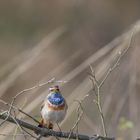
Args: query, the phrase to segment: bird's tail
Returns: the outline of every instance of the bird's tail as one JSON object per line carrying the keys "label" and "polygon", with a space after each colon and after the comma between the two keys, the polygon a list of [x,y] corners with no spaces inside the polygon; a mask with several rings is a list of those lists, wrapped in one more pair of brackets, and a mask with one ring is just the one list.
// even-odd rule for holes
{"label": "bird's tail", "polygon": [[38,126],[38,127],[42,127],[40,128],[44,127],[44,122],[42,118]]}

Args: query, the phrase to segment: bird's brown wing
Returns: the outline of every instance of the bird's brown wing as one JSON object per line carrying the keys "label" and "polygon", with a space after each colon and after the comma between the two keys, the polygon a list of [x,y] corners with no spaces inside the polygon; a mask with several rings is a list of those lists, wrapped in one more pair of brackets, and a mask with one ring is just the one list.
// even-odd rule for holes
{"label": "bird's brown wing", "polygon": [[64,100],[66,108],[67,111],[68,107],[66,100]]}
{"label": "bird's brown wing", "polygon": [[43,107],[44,107],[45,103],[43,102],[41,106],[41,111]]}

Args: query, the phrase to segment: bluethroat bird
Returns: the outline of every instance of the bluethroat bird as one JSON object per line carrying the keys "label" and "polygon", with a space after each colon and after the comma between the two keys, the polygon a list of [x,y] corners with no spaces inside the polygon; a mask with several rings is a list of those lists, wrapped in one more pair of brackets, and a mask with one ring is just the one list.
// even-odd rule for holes
{"label": "bluethroat bird", "polygon": [[58,124],[59,123],[64,120],[67,110],[67,105],[66,101],[62,95],[60,91],[59,86],[54,86],[49,88],[49,93],[44,101],[44,102],[41,108],[41,117],[42,117],[41,121],[39,125],[39,127],[48,127],[49,129],[53,129],[53,124],[56,123]]}

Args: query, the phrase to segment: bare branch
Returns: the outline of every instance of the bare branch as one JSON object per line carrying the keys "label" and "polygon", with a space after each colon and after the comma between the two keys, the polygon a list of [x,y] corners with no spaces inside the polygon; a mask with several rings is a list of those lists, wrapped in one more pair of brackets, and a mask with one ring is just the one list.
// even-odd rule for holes
{"label": "bare branch", "polygon": [[[40,128],[36,126],[26,122],[18,119],[16,117],[16,120],[20,126],[28,129],[33,131],[38,134],[39,134],[44,137],[52,136],[64,138],[68,138],[70,134],[70,132],[59,132],[51,130],[44,128]],[[114,138],[111,138],[99,136],[92,136],[92,137],[85,135],[78,134],[78,139],[81,140],[99,140],[97,139],[104,140],[114,140]],[[9,122],[14,123],[16,124],[12,117],[5,113],[1,113],[0,115],[0,119],[4,119],[3,120],[9,116],[7,120]],[[70,137],[70,139],[77,139],[77,135],[76,133],[72,133]]]}

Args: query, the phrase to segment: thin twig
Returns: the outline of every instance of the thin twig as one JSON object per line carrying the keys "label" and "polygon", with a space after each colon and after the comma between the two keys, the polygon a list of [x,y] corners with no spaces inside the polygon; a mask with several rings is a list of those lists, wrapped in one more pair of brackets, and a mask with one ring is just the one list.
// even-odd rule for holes
{"label": "thin twig", "polygon": [[[77,109],[78,113],[78,117],[72,128],[70,130],[69,137],[68,135],[68,140],[70,139],[74,129],[77,127],[83,115],[83,109],[82,104],[81,106],[81,101],[77,100],[74,101],[78,102],[79,105]],[[78,134],[76,132],[76,140],[78,138]],[[79,115],[79,109],[81,109],[82,111]]]}
{"label": "thin twig", "polygon": [[109,69],[105,75],[105,76],[101,82],[100,81],[99,87],[101,87],[109,76],[114,69],[118,66],[119,66],[119,64],[122,58],[128,51],[131,46],[132,48],[132,45],[134,37],[135,29],[132,31],[132,33],[130,37],[129,44],[128,42],[128,47],[122,51],[119,51],[118,54],[119,55],[116,61],[113,65],[113,66],[109,68]]}
{"label": "thin twig", "polygon": [[93,87],[97,90],[95,90],[95,94],[97,98],[97,99],[92,100],[94,101],[94,104],[95,102],[98,108],[98,110],[100,114],[101,122],[103,130],[103,131],[105,138],[107,135],[107,131],[105,125],[105,121],[103,111],[102,110],[101,101],[100,97],[101,99],[100,94],[100,86],[98,85],[100,85],[97,79],[96,80],[95,72],[93,72],[93,70],[92,66],[90,66],[91,74],[91,78],[89,78],[93,80],[91,80],[92,82],[92,84],[96,87]]}
{"label": "thin twig", "polygon": [[22,94],[26,92],[28,92],[32,90],[46,85],[50,83],[53,83],[55,79],[56,78],[53,78],[48,81],[40,84],[38,84],[34,86],[23,90],[16,94],[13,98],[15,99]]}
{"label": "thin twig", "polygon": [[[14,121],[19,129],[23,135],[26,140],[26,135],[25,135],[23,130],[19,123],[18,122],[15,117],[11,116],[11,117]],[[9,114],[8,115],[9,117]]]}
{"label": "thin twig", "polygon": [[24,128],[21,126],[24,131],[25,132],[31,137],[36,139],[37,137],[30,133],[28,132],[30,131],[28,131]]}

